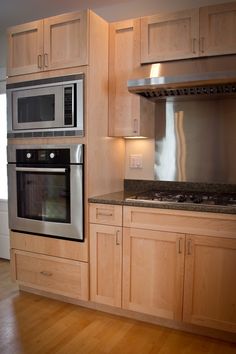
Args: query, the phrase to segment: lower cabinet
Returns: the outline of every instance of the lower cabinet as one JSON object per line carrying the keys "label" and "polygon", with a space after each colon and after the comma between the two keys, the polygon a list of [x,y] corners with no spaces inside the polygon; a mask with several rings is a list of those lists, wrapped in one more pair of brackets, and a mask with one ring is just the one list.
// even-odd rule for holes
{"label": "lower cabinet", "polygon": [[18,283],[21,285],[45,291],[62,295],[81,300],[88,300],[88,263],[71,260],[28,252],[17,250],[12,250],[12,255],[11,259],[13,268],[13,275]]}
{"label": "lower cabinet", "polygon": [[90,297],[92,301],[112,306],[121,307],[121,288],[122,266],[122,228],[115,226],[94,224],[90,224]]}
{"label": "lower cabinet", "polygon": [[176,233],[130,228],[124,228],[123,246],[123,308],[169,319],[182,320],[182,315],[183,290],[184,274],[185,240],[185,235]]}
{"label": "lower cabinet", "polygon": [[203,326],[232,332],[236,332],[236,284],[235,280],[236,268],[236,239],[200,236],[198,235],[188,235],[186,239],[185,281],[184,294],[183,321]]}

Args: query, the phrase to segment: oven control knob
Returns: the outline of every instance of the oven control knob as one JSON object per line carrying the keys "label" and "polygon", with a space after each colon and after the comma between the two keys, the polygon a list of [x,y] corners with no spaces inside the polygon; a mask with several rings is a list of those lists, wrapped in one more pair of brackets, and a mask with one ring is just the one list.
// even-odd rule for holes
{"label": "oven control knob", "polygon": [[29,151],[26,155],[27,159],[29,159],[33,156],[32,155]]}
{"label": "oven control knob", "polygon": [[51,152],[53,153],[49,153],[51,154],[49,155],[51,159],[54,159],[55,157],[55,153]]}

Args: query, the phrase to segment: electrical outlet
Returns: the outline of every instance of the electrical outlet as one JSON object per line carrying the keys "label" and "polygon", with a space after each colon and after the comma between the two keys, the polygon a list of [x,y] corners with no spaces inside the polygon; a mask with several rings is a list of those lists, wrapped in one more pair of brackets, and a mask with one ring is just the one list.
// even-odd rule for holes
{"label": "electrical outlet", "polygon": [[133,169],[141,169],[142,167],[142,155],[140,154],[133,154],[129,156],[129,167]]}

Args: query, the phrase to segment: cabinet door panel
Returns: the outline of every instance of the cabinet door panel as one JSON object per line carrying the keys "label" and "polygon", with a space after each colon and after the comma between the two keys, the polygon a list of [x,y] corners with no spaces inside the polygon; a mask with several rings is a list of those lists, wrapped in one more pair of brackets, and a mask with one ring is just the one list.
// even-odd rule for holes
{"label": "cabinet door panel", "polygon": [[10,76],[37,72],[43,69],[43,60],[42,56],[43,50],[43,21],[35,21],[29,23],[9,28],[8,33],[8,75]]}
{"label": "cabinet door panel", "polygon": [[187,251],[185,267],[185,280],[184,303],[184,320],[191,323],[228,331],[236,332],[236,284],[235,280],[236,264],[236,239],[224,239],[213,237],[193,236],[191,235],[187,237]]}
{"label": "cabinet door panel", "polygon": [[90,260],[91,300],[96,302],[114,306],[121,307],[121,278],[122,256],[122,228],[118,227],[94,224],[90,224]]}
{"label": "cabinet door panel", "polygon": [[173,13],[164,15],[160,14],[152,16],[147,16],[141,19],[141,63],[147,63],[161,61],[181,59],[194,57],[198,55],[198,40],[199,36],[198,29],[199,11],[196,9]]}
{"label": "cabinet door panel", "polygon": [[118,23],[110,24],[110,31],[109,68],[109,135],[114,136],[128,136],[139,135],[140,98],[136,95],[129,93],[127,87],[127,81],[135,68],[139,67],[140,61],[140,20],[131,20]]}
{"label": "cabinet door panel", "polygon": [[184,235],[173,233],[128,228],[124,228],[124,244],[123,287],[123,307],[127,309],[158,316],[163,318],[180,320],[182,317],[182,303],[183,285],[184,263]]}
{"label": "cabinet door panel", "polygon": [[214,6],[204,7],[200,9],[200,55],[213,55],[232,54],[236,53],[236,38],[235,34],[236,30],[236,3],[223,4]]}
{"label": "cabinet door panel", "polygon": [[78,12],[49,18],[44,20],[44,64],[45,70],[70,67],[84,65],[88,64],[87,47],[87,11],[82,12]]}

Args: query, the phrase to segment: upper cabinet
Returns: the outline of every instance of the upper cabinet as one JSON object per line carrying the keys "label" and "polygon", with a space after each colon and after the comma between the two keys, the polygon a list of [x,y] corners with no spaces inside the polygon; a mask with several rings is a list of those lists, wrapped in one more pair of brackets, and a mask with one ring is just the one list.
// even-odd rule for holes
{"label": "upper cabinet", "polygon": [[87,42],[87,11],[84,11],[57,16],[12,27],[8,31],[8,76],[34,73],[42,71],[65,68],[76,66],[84,65],[88,64]]}
{"label": "upper cabinet", "polygon": [[127,82],[132,74],[140,65],[140,19],[133,20],[129,20],[110,24],[109,49],[109,136],[125,136],[129,137],[142,136],[150,136],[153,132],[153,127],[152,123],[154,111],[154,107],[152,103],[135,95],[128,92],[127,86]]}
{"label": "upper cabinet", "polygon": [[224,4],[209,6],[198,9],[183,11],[164,15],[160,14],[153,16],[149,16],[141,18],[141,63],[148,63],[162,61],[174,60],[191,58],[205,56],[232,54],[236,53],[236,39],[235,35],[236,27],[236,2],[232,3]]}
{"label": "upper cabinet", "polygon": [[141,19],[141,63],[146,63],[169,60],[174,60],[194,57],[198,56],[197,45],[199,38],[198,24],[199,20],[199,11],[198,10],[191,10],[163,15],[164,14],[159,14],[152,16],[146,16]]}
{"label": "upper cabinet", "polygon": [[236,53],[236,34],[235,36],[236,28],[236,2],[232,2],[234,3],[222,4],[214,6],[209,6],[201,8],[200,9],[200,55],[205,55],[210,56],[215,55],[232,54]]}

